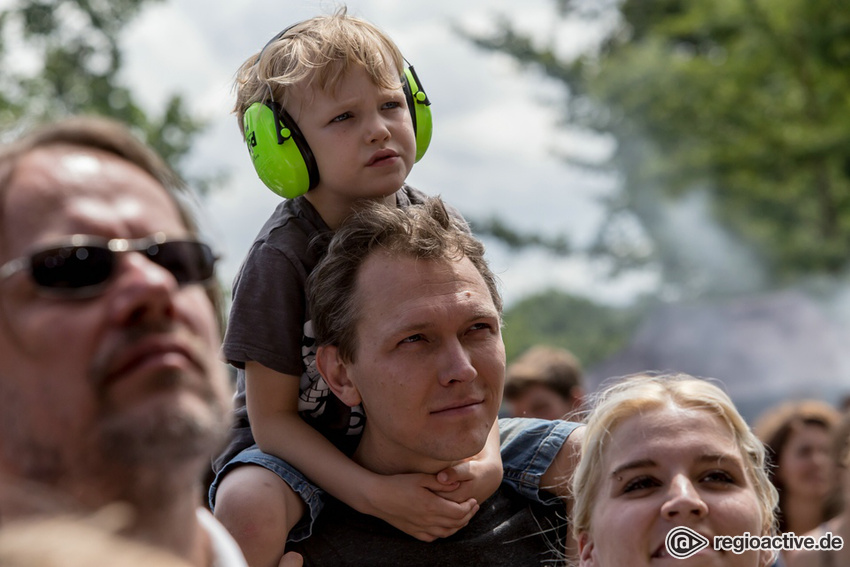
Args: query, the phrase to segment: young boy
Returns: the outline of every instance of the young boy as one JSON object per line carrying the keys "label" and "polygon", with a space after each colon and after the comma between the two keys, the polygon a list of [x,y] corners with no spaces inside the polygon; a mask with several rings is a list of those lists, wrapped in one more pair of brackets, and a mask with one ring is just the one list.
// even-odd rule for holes
{"label": "young boy", "polygon": [[[484,451],[474,458],[434,475],[413,474],[384,476],[365,470],[348,457],[356,447],[364,418],[362,410],[349,408],[333,395],[316,370],[311,324],[305,296],[305,281],[325,251],[333,231],[365,200],[381,200],[399,207],[422,202],[426,196],[403,183],[417,158],[421,156],[429,140],[413,124],[418,111],[411,106],[428,102],[414,83],[406,93],[403,82],[418,82],[414,75],[405,75],[404,60],[392,40],[370,23],[347,15],[344,8],[330,16],[320,16],[289,27],[243,64],[237,75],[237,114],[260,175],[269,187],[289,198],[280,204],[259,233],[234,283],[233,302],[223,349],[226,359],[237,368],[236,424],[230,446],[213,464],[217,475],[210,489],[210,505],[242,546],[250,566],[277,566],[287,540],[306,539],[323,504],[322,489],[358,511],[378,517],[419,540],[429,541],[452,534],[464,526],[501,483],[503,469],[498,426],[493,428]],[[506,462],[521,461],[516,484],[536,484],[555,454],[537,464],[520,450],[520,456],[506,456]],[[254,121],[262,112],[272,117],[270,134]],[[524,426],[513,426],[513,439],[522,438]]]}

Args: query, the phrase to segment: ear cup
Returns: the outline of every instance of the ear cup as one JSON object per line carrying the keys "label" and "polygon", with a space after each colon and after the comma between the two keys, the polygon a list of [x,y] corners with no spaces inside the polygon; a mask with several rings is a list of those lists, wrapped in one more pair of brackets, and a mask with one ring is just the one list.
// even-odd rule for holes
{"label": "ear cup", "polygon": [[416,139],[416,152],[415,161],[418,162],[426,152],[430,143],[432,135],[432,117],[430,105],[430,101],[425,93],[413,67],[408,65],[405,69],[403,86],[412,120]]}
{"label": "ear cup", "polygon": [[309,146],[295,123],[287,113],[274,102],[258,102],[253,104],[245,111],[243,123],[246,143],[256,171],[259,177],[269,189],[285,198],[293,198],[303,194],[318,184],[319,174],[317,165]]}

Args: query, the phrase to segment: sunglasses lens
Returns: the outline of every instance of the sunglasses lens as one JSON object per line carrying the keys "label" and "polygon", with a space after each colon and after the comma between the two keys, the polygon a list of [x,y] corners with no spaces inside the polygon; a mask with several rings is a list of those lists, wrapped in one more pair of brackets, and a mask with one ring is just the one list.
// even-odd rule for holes
{"label": "sunglasses lens", "polygon": [[106,281],[112,273],[114,262],[114,254],[106,248],[97,246],[65,246],[40,252],[32,257],[32,276],[37,284],[43,287],[58,289],[77,289],[100,284]]}
{"label": "sunglasses lens", "polygon": [[169,241],[151,246],[144,251],[149,259],[171,272],[177,281],[182,284],[203,282],[211,278],[214,273],[215,257],[210,247],[203,243],[192,241]]}

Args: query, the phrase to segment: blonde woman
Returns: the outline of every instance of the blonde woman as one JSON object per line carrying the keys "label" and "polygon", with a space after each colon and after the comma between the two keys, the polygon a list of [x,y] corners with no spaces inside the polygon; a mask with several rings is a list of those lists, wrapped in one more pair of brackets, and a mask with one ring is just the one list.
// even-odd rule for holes
{"label": "blonde woman", "polygon": [[[725,393],[712,383],[686,375],[640,375],[625,377],[600,393],[587,421],[580,463],[573,479],[574,494],[573,529],[577,541],[580,567],[638,567],[673,560],[665,545],[665,537],[674,528],[685,526],[713,543],[714,536],[769,535],[775,532],[774,511],[778,497],[765,472],[765,451]],[[734,567],[765,567],[773,562],[774,551],[718,551],[710,544],[698,553],[675,564]]]}

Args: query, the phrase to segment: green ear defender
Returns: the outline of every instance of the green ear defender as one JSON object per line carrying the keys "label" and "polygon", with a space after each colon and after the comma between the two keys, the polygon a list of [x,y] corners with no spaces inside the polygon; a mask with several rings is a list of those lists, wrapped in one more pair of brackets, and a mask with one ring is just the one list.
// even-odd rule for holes
{"label": "green ear defender", "polygon": [[409,65],[405,68],[403,86],[411,116],[416,139],[416,154],[415,161],[418,162],[424,155],[430,143],[432,135],[432,116],[430,106],[430,101],[422,88],[421,83],[413,67]]}
{"label": "green ear defender", "polygon": [[[267,187],[284,198],[293,198],[303,194],[317,185],[319,181],[318,166],[306,140],[288,113],[273,100],[269,86],[270,97],[268,101],[254,103],[245,111],[243,122],[245,138],[256,172]],[[415,133],[416,145],[415,161],[419,161],[426,152],[432,136],[432,118],[429,100],[412,66],[408,66],[405,70],[402,82]]]}
{"label": "green ear defender", "polygon": [[275,101],[253,103],[246,111],[243,119],[245,138],[253,164],[260,178],[269,189],[285,198],[293,198],[303,194],[317,185],[319,178],[318,167],[309,146],[294,121]]}

